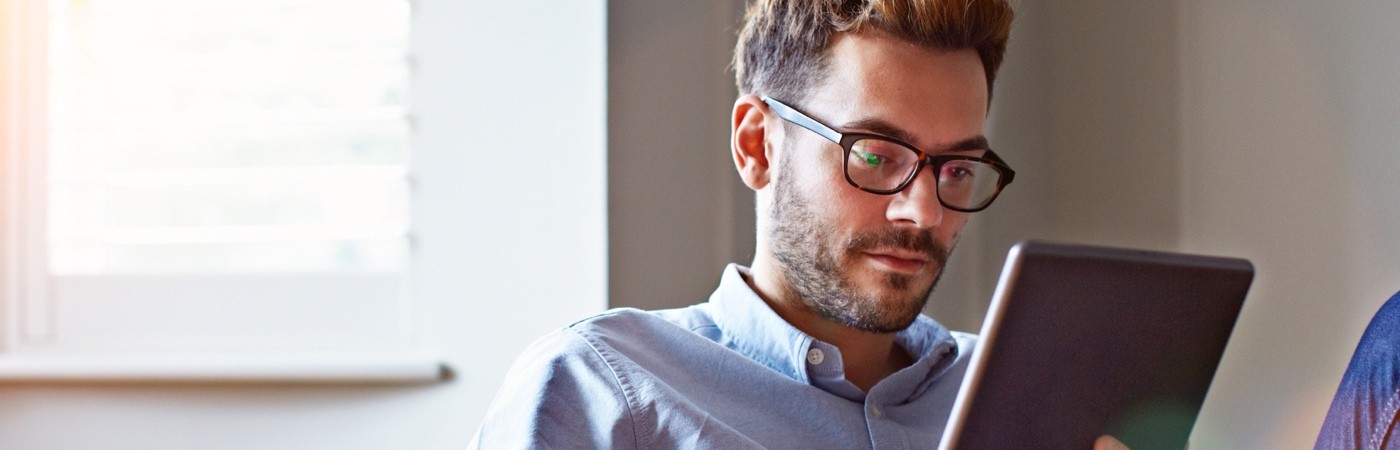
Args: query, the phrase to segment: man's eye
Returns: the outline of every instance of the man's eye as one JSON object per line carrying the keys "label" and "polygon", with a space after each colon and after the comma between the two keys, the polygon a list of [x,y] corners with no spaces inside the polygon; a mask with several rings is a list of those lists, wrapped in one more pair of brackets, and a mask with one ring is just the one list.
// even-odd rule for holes
{"label": "man's eye", "polygon": [[889,157],[873,153],[854,151],[856,158],[868,167],[877,167],[887,163],[891,160]]}
{"label": "man's eye", "polygon": [[971,178],[975,176],[975,173],[967,168],[958,165],[948,164],[943,167],[943,173],[941,178],[952,180],[962,180]]}

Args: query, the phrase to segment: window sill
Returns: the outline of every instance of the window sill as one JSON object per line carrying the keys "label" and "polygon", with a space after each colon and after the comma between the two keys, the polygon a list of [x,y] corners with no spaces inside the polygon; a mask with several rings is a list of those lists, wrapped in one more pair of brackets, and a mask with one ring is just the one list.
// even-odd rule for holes
{"label": "window sill", "polygon": [[438,358],[430,355],[370,354],[344,354],[103,354],[70,354],[60,355],[20,354],[0,355],[0,383],[120,383],[124,384],[211,383],[304,384],[377,384],[406,385],[438,383],[452,379],[452,370]]}

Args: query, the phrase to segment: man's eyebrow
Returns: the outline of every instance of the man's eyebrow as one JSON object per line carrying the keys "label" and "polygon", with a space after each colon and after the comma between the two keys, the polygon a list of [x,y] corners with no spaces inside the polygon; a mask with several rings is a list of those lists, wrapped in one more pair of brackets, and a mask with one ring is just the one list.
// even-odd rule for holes
{"label": "man's eyebrow", "polygon": [[989,150],[990,148],[988,140],[985,136],[980,135],[959,141],[951,145],[939,149],[927,150],[933,153],[956,152],[963,152]]}
{"label": "man's eyebrow", "polygon": [[[893,138],[913,145],[918,146],[917,140],[909,132],[878,119],[868,118],[851,122],[844,125],[842,130],[849,130],[877,134]],[[989,149],[989,142],[985,136],[979,135],[937,148],[926,148],[920,147],[919,150],[932,154],[950,152],[961,152],[985,150]]]}

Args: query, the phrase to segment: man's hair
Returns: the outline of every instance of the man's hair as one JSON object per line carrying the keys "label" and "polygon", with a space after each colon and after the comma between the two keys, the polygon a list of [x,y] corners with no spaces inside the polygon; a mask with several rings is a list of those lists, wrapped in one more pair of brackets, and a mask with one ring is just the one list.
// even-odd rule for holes
{"label": "man's hair", "polygon": [[757,0],[750,5],[736,46],[733,63],[739,90],[742,94],[759,93],[795,103],[805,98],[807,90],[821,81],[826,74],[831,37],[837,33],[878,30],[923,47],[941,51],[972,49],[978,53],[984,67],[989,99],[996,73],[1003,59],[1014,13],[1005,0]]}

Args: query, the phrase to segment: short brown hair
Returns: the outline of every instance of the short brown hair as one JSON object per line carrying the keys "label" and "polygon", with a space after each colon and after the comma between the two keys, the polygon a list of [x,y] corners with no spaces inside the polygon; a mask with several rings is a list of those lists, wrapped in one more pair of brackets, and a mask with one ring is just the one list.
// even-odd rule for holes
{"label": "short brown hair", "polygon": [[744,26],[740,32],[733,63],[740,93],[761,93],[784,101],[797,102],[805,98],[805,91],[825,77],[831,37],[836,33],[875,29],[927,48],[942,50],[975,49],[984,67],[989,99],[996,73],[1003,59],[1014,13],[1005,0],[757,0],[748,7]]}

